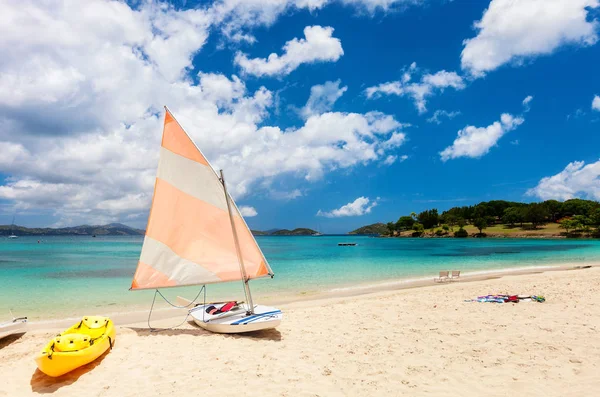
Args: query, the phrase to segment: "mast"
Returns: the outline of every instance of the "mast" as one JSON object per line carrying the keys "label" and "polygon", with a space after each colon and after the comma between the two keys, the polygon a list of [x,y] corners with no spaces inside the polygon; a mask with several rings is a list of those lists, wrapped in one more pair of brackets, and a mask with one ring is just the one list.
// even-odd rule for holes
{"label": "mast", "polygon": [[231,206],[230,201],[225,182],[223,170],[220,170],[220,177],[224,190],[231,225],[232,229],[235,246],[239,264],[242,276],[242,280],[244,287],[245,294],[248,301],[248,307],[247,314],[254,314],[254,307],[250,289],[249,286],[249,279],[246,273],[240,248],[237,234]]}

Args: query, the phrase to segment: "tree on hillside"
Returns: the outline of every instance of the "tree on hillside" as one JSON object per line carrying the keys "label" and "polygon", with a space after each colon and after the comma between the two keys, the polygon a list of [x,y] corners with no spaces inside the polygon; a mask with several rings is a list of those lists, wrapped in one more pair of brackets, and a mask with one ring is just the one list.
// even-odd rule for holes
{"label": "tree on hillside", "polygon": [[600,207],[595,209],[589,214],[590,224],[597,227],[598,228],[600,228]]}
{"label": "tree on hillside", "polygon": [[483,229],[486,229],[488,225],[488,221],[486,218],[482,217],[476,219],[475,220],[473,224],[479,231],[480,236],[483,232]]}
{"label": "tree on hillside", "polygon": [[571,218],[576,221],[582,225],[587,225],[591,224],[591,220],[586,216],[582,215],[576,215]]}
{"label": "tree on hillside", "polygon": [[540,225],[544,224],[549,215],[547,208],[543,204],[539,203],[533,203],[528,206],[526,211],[525,216],[526,221],[531,222],[533,229],[535,229]]}
{"label": "tree on hillside", "polygon": [[459,229],[463,229],[466,225],[466,223],[465,219],[461,217],[462,218],[457,218],[456,224],[459,226]]}
{"label": "tree on hillside", "polygon": [[596,228],[594,232],[595,237],[600,237],[600,207],[598,207],[591,211],[590,216],[589,214],[590,224]]}
{"label": "tree on hillside", "polygon": [[417,214],[415,212],[411,212],[409,215],[412,219],[416,221],[417,219]]}
{"label": "tree on hillside", "polygon": [[502,218],[502,222],[509,225],[513,226],[517,223],[522,223],[523,221],[523,212],[522,208],[514,207],[510,207],[506,209],[505,208]]}
{"label": "tree on hillside", "polygon": [[556,200],[547,200],[543,202],[543,204],[547,209],[549,213],[552,222],[555,222],[559,217],[561,213],[562,205],[563,204]]}
{"label": "tree on hillside", "polygon": [[395,224],[392,222],[388,222],[386,225],[389,231],[389,233],[392,237],[394,234],[395,228]]}
{"label": "tree on hillside", "polygon": [[424,232],[424,227],[421,223],[417,222],[416,221],[413,225],[412,229],[414,230],[413,236],[421,236]]}
{"label": "tree on hillside", "polygon": [[457,220],[456,216],[450,213],[444,212],[440,217],[440,221],[450,226],[450,230],[453,230],[453,228],[456,224]]}
{"label": "tree on hillside", "polygon": [[507,208],[514,207],[519,207],[524,205],[520,203],[501,200],[493,200],[486,203],[488,208],[488,212],[485,216],[492,216],[496,218],[500,218],[503,216],[504,212]]}
{"label": "tree on hillside", "polygon": [[582,229],[585,233],[589,233],[590,231],[590,226],[592,222],[591,219],[586,216],[582,215],[574,215],[572,219],[578,223],[580,224],[580,229]]}
{"label": "tree on hillside", "polygon": [[481,203],[474,207],[473,215],[472,215],[474,219],[483,218],[484,218],[491,215],[490,210],[490,208],[486,205],[488,204]]}
{"label": "tree on hillside", "polygon": [[559,222],[559,227],[566,230],[567,236],[571,231],[579,229],[582,225],[577,221],[573,219],[564,219]]}
{"label": "tree on hillside", "polygon": [[422,224],[425,229],[429,229],[434,227],[435,226],[439,223],[439,217],[437,209],[433,209],[429,210],[426,210],[418,214],[418,221]]}
{"label": "tree on hillside", "polygon": [[415,222],[415,220],[410,216],[401,216],[396,223],[396,229],[400,231],[405,230],[410,230]]}
{"label": "tree on hillside", "polygon": [[563,202],[561,206],[562,210],[562,215],[570,216],[577,215],[581,215],[588,216],[592,209],[599,205],[589,200],[575,199],[570,199]]}

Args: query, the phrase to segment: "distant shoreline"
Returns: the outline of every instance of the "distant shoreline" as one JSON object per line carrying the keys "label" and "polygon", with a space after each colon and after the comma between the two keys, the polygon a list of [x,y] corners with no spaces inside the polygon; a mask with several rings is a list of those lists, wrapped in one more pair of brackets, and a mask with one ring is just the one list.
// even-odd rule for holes
{"label": "distant shoreline", "polygon": [[[368,237],[388,239],[455,239],[459,240],[464,239],[477,239],[481,240],[490,239],[531,239],[554,240],[600,240],[598,237],[586,236],[543,235],[516,235],[488,234],[484,237],[480,237],[475,235],[470,235],[467,237],[457,237],[450,235],[445,235],[441,236],[435,235],[412,236],[408,234],[395,236],[371,234],[359,234],[353,233],[343,234],[322,234],[318,236],[305,234],[255,234],[254,237],[347,237]],[[16,235],[20,238],[35,237],[84,237],[88,238],[97,237],[144,237],[144,234],[99,234],[95,235],[87,234],[36,234]],[[0,239],[8,239],[9,234],[0,234]]]}
{"label": "distant shoreline", "polygon": [[119,223],[113,223],[105,225],[84,225],[60,228],[31,228],[15,225],[0,225],[0,236],[5,237],[12,235],[19,237],[32,236],[38,237],[43,236],[87,236],[91,237],[100,236],[144,236],[145,230],[138,229]]}
{"label": "distant shoreline", "polygon": [[381,235],[375,237],[382,238],[419,239],[484,239],[533,239],[556,240],[599,240],[600,238],[588,236],[568,236],[570,237],[559,235],[489,235],[482,237],[474,235],[470,235],[467,237],[457,237],[448,235],[440,236],[435,235],[433,236],[429,235],[419,236],[419,237],[407,235],[403,236],[397,236]]}

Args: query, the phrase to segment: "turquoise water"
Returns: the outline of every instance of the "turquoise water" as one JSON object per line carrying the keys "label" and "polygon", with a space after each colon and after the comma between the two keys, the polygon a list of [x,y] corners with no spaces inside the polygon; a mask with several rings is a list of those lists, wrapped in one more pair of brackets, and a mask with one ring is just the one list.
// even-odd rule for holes
{"label": "turquoise water", "polygon": [[[258,297],[274,300],[339,288],[402,278],[430,277],[445,269],[475,271],[581,262],[600,262],[600,240],[494,239],[389,239],[360,236],[282,237],[260,236],[257,240],[275,273],[275,278],[256,280],[251,283],[253,293]],[[137,262],[142,242],[142,237],[44,237],[39,244],[37,237],[22,237],[16,240],[0,239],[0,320],[10,308],[17,313],[39,319],[81,315],[82,313],[117,312],[132,308],[147,309],[151,302],[153,291],[128,291]],[[240,282],[208,286],[208,299],[235,298],[241,299],[243,295]],[[191,298],[199,289],[190,287],[164,290],[171,299],[180,294]],[[337,242],[354,242],[359,245],[352,247],[338,247]]]}

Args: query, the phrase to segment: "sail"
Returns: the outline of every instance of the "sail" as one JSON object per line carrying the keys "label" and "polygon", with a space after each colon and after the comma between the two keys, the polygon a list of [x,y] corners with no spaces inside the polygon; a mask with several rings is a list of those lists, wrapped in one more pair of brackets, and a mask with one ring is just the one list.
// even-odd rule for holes
{"label": "sail", "polygon": [[[207,160],[167,109],[165,117],[162,143],[153,199],[140,258],[131,286],[131,290],[207,284],[239,280],[243,278],[237,253],[223,185]],[[252,279],[273,274],[252,234],[231,197],[227,195],[230,202],[241,254],[247,278]]]}

